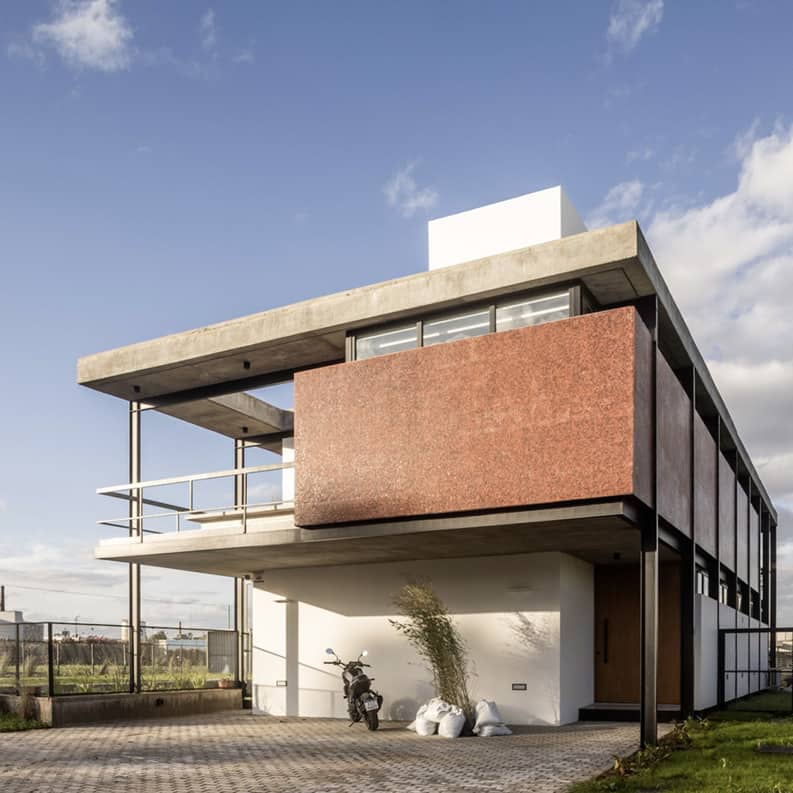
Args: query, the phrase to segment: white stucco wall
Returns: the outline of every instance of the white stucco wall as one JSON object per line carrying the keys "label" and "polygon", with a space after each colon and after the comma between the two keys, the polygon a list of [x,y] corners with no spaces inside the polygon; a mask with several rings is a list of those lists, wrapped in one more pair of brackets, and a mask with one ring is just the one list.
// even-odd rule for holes
{"label": "white stucco wall", "polygon": [[431,220],[428,224],[429,269],[434,269],[524,248],[586,231],[586,227],[560,185],[455,214]]}
{"label": "white stucco wall", "polygon": [[578,709],[594,702],[594,571],[593,566],[569,555],[562,555],[560,561],[560,618],[561,624],[560,659],[561,697],[560,714],[562,724],[578,721]]}
{"label": "white stucco wall", "polygon": [[715,706],[718,701],[718,601],[706,596],[696,594],[694,614],[695,626],[695,708],[699,710]]}
{"label": "white stucco wall", "polygon": [[[376,687],[384,696],[383,718],[411,719],[418,705],[433,694],[430,674],[406,640],[388,623],[393,614],[392,597],[406,582],[429,581],[453,614],[467,643],[472,664],[471,698],[496,699],[505,719],[512,724],[558,724],[576,720],[579,707],[592,703],[593,649],[593,578],[591,566],[559,553],[330,567],[265,572],[256,581],[253,597],[253,708],[277,715],[345,717],[339,669],[323,665],[326,647],[331,646],[346,660],[367,648]],[[525,641],[520,639],[515,627],[523,620]],[[526,684],[526,691],[512,691],[512,683]],[[277,683],[286,680],[286,689]]]}

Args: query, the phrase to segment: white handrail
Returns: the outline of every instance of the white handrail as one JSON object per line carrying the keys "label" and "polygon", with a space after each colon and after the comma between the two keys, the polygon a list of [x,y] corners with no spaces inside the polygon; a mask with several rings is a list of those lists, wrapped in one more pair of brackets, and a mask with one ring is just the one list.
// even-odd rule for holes
{"label": "white handrail", "polygon": [[295,463],[291,462],[232,469],[206,473],[129,483],[99,488],[95,492],[100,495],[107,495],[112,493],[161,486],[234,476],[270,471],[289,469],[295,467]]}

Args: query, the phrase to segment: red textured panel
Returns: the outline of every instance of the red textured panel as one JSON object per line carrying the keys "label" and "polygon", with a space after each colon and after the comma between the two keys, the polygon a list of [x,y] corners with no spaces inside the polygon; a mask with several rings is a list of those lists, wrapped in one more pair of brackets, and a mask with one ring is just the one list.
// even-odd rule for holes
{"label": "red textured panel", "polygon": [[296,523],[302,526],[489,509],[621,495],[633,493],[635,309],[628,307],[527,328],[298,373],[295,377]]}

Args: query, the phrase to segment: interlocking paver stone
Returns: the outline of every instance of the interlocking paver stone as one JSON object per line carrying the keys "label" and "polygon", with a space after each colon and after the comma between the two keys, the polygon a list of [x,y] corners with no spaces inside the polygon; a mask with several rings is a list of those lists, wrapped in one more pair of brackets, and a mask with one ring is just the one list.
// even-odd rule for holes
{"label": "interlocking paver stone", "polygon": [[0,735],[0,790],[4,793],[127,793],[224,793],[228,792],[285,793],[429,793],[465,791],[552,793],[608,768],[614,755],[625,755],[637,749],[638,725],[632,724],[581,723],[560,728],[533,728],[512,736],[487,739],[422,738],[394,723],[385,723],[377,733],[370,733],[360,724],[348,729],[347,722],[315,719],[282,719],[236,711],[220,714],[95,725]]}

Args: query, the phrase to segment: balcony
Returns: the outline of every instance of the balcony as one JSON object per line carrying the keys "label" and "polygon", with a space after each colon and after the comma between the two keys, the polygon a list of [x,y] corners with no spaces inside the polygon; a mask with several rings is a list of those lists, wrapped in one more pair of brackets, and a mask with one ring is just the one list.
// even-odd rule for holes
{"label": "balcony", "polygon": [[[294,462],[275,463],[109,486],[97,489],[99,495],[128,502],[128,515],[99,520],[98,525],[123,530],[125,537],[101,541],[103,546],[133,541],[147,544],[174,540],[174,535],[211,534],[242,534],[294,527]],[[231,494],[225,499],[217,494],[224,490]],[[273,481],[273,475],[279,474],[280,482]]]}

